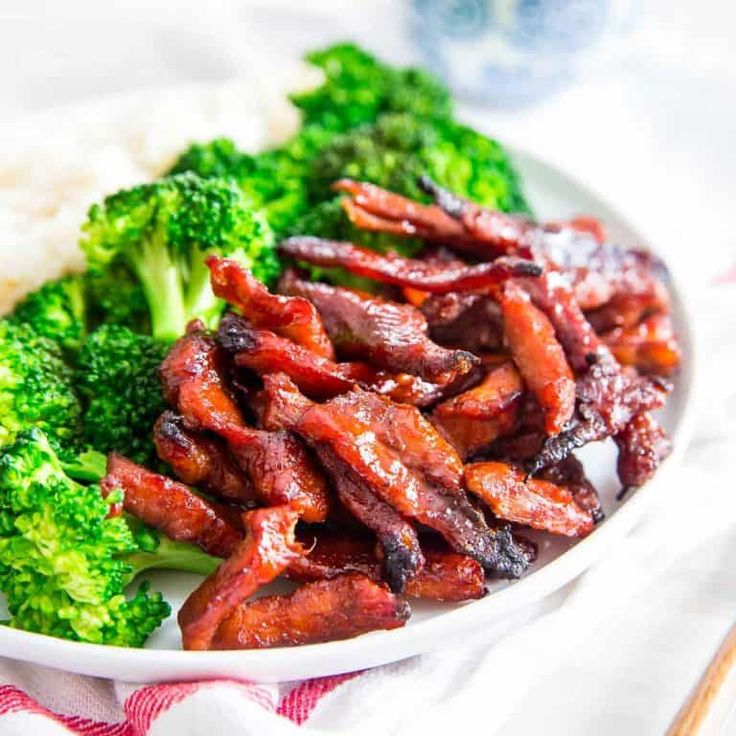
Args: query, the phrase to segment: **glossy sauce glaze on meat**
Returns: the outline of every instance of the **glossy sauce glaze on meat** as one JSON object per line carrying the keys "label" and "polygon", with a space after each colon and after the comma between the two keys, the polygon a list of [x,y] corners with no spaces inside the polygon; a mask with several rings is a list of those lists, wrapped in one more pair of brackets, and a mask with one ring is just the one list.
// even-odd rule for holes
{"label": "glossy sauce glaze on meat", "polygon": [[[343,180],[336,184],[346,214],[358,228],[425,240],[431,246],[413,258],[373,251],[351,243],[299,235],[281,242],[281,255],[297,266],[338,269],[376,284],[371,293],[314,280],[289,265],[273,293],[234,259],[207,258],[214,292],[232,306],[212,333],[196,322],[173,344],[159,371],[168,406],[152,430],[157,453],[182,482],[174,481],[113,454],[102,488],[123,490],[123,509],[176,540],[193,542],[224,561],[189,597],[178,615],[185,649],[253,648],[307,644],[403,626],[411,613],[408,600],[463,601],[483,597],[489,578],[519,578],[536,558],[536,546],[524,537],[524,528],[574,538],[587,536],[605,516],[599,496],[573,451],[588,443],[609,439],[617,446],[622,494],[648,481],[672,447],[654,412],[664,404],[680,361],[663,267],[653,256],[607,243],[602,225],[590,217],[543,225],[524,217],[485,210],[423,179],[420,183],[435,203],[418,203],[366,183]],[[298,587],[290,594],[252,598],[259,589],[280,575]]]}

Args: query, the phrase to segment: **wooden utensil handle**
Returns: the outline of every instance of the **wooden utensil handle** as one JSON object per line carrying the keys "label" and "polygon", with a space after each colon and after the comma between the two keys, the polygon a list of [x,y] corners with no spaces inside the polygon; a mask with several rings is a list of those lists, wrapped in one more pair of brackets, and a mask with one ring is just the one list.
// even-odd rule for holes
{"label": "wooden utensil handle", "polygon": [[715,700],[720,689],[736,661],[736,625],[734,625],[712,659],[707,669],[667,732],[667,736],[695,736],[699,731]]}

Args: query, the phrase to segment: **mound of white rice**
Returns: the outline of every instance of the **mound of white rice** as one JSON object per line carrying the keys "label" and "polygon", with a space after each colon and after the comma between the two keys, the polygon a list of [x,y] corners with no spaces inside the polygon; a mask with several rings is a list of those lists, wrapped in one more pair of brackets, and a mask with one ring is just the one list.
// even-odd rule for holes
{"label": "mound of white rice", "polygon": [[90,204],[119,189],[158,177],[189,143],[224,136],[232,137],[244,150],[255,150],[288,136],[298,124],[297,112],[286,102],[285,91],[295,88],[295,82],[314,84],[316,78],[301,66],[283,70],[281,79],[253,81],[139,93],[126,97],[53,110],[0,126],[0,300],[0,314],[8,310],[21,296],[46,280],[83,267],[83,257],[78,248],[79,230]]}

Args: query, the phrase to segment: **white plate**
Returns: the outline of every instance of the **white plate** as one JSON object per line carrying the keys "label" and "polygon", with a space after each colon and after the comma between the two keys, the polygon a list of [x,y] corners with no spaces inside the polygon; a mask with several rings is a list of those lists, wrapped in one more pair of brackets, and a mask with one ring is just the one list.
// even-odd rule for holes
{"label": "white plate", "polygon": [[[601,493],[607,518],[587,539],[574,543],[538,535],[541,555],[530,571],[518,582],[491,584],[490,594],[484,599],[463,604],[412,603],[414,614],[405,628],[388,632],[374,632],[354,639],[300,647],[253,651],[211,652],[181,652],[179,632],[173,617],[152,637],[146,649],[141,650],[77,643],[0,627],[0,654],[84,674],[130,681],[152,681],[224,676],[280,681],[342,673],[395,661],[430,649],[453,637],[470,637],[475,630],[486,627],[510,613],[555,591],[606,554],[635,524],[647,506],[653,502],[675,469],[689,436],[694,369],[694,342],[682,292],[673,274],[674,317],[684,353],[683,370],[661,419],[673,438],[676,449],[651,482],[620,504],[613,499],[619,487],[615,472],[615,454],[609,443],[586,448],[582,456],[589,475]],[[626,245],[645,245],[656,251],[656,243],[648,241],[619,210],[572,177],[531,154],[512,147],[513,158],[521,171],[530,200],[540,218],[559,219],[582,212],[603,218],[613,238]],[[193,575],[158,573],[150,578],[176,609],[197,581]]]}

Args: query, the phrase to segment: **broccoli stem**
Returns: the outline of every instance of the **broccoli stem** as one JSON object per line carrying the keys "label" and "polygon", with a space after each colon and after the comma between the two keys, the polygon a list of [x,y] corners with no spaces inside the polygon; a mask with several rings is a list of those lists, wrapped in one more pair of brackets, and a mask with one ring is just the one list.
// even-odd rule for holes
{"label": "broccoli stem", "polygon": [[210,273],[204,261],[207,253],[197,250],[189,267],[189,275],[184,304],[187,321],[198,318],[203,320],[208,328],[214,328],[222,311],[222,302],[214,295],[210,283]]}
{"label": "broccoli stem", "polygon": [[187,313],[184,302],[181,273],[169,255],[166,245],[155,238],[143,243],[137,258],[133,259],[131,265],[140,280],[150,308],[152,333],[154,337],[166,341],[173,341],[183,334],[187,321]]}
{"label": "broccoli stem", "polygon": [[138,551],[126,554],[120,558],[133,567],[127,578],[126,584],[131,582],[137,575],[145,571],[155,569],[166,569],[194,573],[206,576],[215,571],[222,560],[207,554],[198,547],[189,543],[173,541],[160,534],[158,544],[154,551]]}

